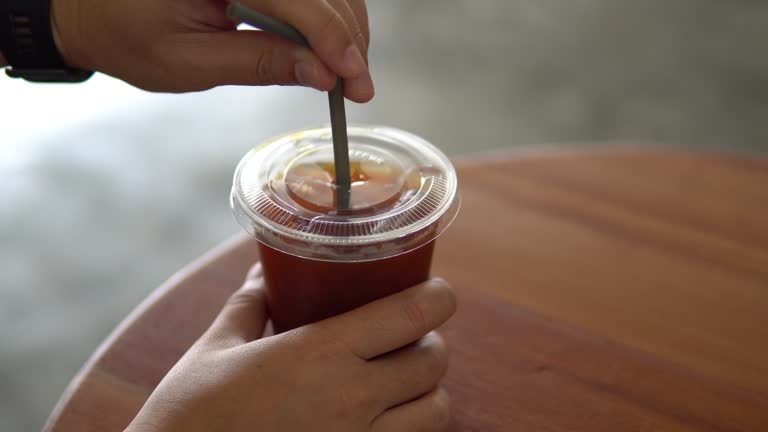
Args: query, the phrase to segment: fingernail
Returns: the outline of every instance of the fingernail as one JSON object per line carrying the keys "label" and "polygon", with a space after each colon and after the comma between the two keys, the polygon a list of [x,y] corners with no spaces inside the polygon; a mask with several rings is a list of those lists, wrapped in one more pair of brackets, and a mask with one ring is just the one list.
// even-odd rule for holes
{"label": "fingernail", "polygon": [[343,61],[343,65],[348,76],[345,78],[353,78],[364,72],[367,67],[361,53],[356,46],[352,45],[345,50]]}
{"label": "fingernail", "polygon": [[262,273],[262,266],[260,262],[258,262],[251,267],[247,274],[246,279],[255,279],[261,277]]}
{"label": "fingernail", "polygon": [[444,288],[449,287],[449,285],[447,281],[439,277],[433,277],[427,282],[429,286],[437,288]]}
{"label": "fingernail", "polygon": [[364,81],[370,92],[370,98],[373,98],[375,95],[375,85],[374,85],[372,77],[370,73],[366,73]]}
{"label": "fingernail", "polygon": [[310,87],[315,89],[322,90],[317,68],[314,64],[304,62],[300,62],[295,65],[295,74],[297,82],[301,85],[306,87]]}
{"label": "fingernail", "polygon": [[365,73],[356,78],[347,80],[345,82],[345,94],[349,99],[359,103],[367,102],[372,99],[375,93],[375,89],[370,74]]}

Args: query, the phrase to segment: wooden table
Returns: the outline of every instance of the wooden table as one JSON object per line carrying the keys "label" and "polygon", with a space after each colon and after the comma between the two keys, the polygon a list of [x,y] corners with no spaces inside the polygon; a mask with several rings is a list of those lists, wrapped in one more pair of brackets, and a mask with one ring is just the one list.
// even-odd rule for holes
{"label": "wooden table", "polygon": [[[628,150],[516,154],[459,163],[464,200],[462,212],[449,233],[439,240],[433,272],[453,282],[460,295],[460,312],[443,330],[454,352],[446,384],[454,399],[458,426],[465,431],[768,431],[768,160],[719,155]],[[84,432],[121,430],[130,421],[162,376],[206,327],[257,256],[252,242],[238,236],[178,273],[133,312],[93,356],[67,390],[49,420],[47,430]]]}

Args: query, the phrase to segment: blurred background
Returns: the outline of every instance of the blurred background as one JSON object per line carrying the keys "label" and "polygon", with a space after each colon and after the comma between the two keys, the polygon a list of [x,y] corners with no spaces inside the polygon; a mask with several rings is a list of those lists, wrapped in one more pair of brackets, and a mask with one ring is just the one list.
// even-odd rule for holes
{"label": "blurred background", "polygon": [[[240,157],[261,140],[283,132],[328,122],[325,95],[299,88],[222,88],[200,94],[160,95],[145,93],[106,76],[98,76],[78,86],[34,85],[0,77],[0,431],[38,430],[73,375],[99,344],[128,312],[177,269],[240,229],[229,212],[227,201],[232,172]],[[371,63],[379,95],[367,106],[349,106],[350,121],[389,125],[417,132],[455,156],[506,149],[641,145],[760,154],[768,154],[768,3],[754,0],[370,0],[369,5],[373,34]]]}

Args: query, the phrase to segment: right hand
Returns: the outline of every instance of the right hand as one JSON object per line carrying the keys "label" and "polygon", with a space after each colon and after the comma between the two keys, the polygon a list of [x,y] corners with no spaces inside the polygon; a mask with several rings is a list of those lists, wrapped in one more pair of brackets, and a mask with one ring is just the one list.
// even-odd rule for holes
{"label": "right hand", "polygon": [[312,49],[305,48],[264,32],[239,31],[226,15],[227,0],[52,0],[52,25],[56,44],[64,59],[70,66],[109,74],[145,90],[168,92],[199,91],[222,85],[301,85],[327,91],[335,86],[337,76],[345,79],[345,96],[355,102],[366,102],[374,96],[374,88],[367,65],[369,38],[368,18],[365,0],[240,0],[243,4],[267,15],[292,25],[307,37]]}
{"label": "right hand", "polygon": [[446,372],[448,357],[444,340],[433,331],[456,311],[455,296],[444,281],[435,279],[339,316],[278,335],[260,339],[267,319],[262,278],[258,266],[252,270],[243,288],[233,295],[211,327],[166,376],[150,397],[128,430],[143,431],[209,431],[213,430],[278,432],[398,432],[407,431],[444,432],[451,428],[448,397],[438,384]]}

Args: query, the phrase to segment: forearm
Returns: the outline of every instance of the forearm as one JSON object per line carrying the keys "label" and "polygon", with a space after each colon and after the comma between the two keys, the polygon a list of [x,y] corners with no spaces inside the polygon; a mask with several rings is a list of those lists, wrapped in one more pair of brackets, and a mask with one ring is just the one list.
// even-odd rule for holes
{"label": "forearm", "polygon": [[5,59],[1,51],[0,54],[0,68],[7,66],[6,60]]}

